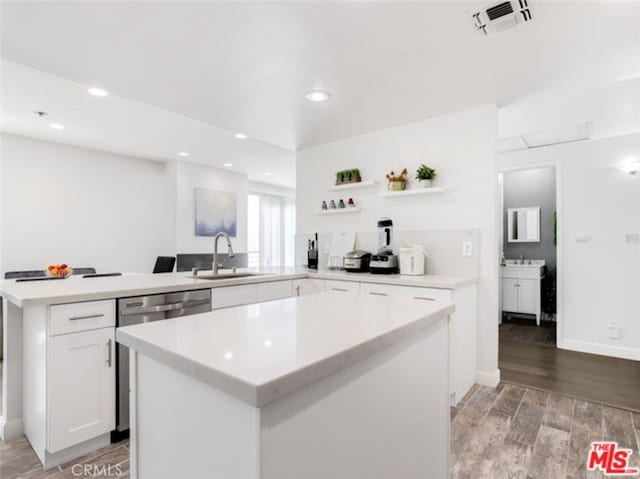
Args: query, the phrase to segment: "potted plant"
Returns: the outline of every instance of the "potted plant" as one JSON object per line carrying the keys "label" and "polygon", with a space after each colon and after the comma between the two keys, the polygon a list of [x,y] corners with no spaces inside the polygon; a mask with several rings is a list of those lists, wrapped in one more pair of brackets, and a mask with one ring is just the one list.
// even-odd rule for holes
{"label": "potted plant", "polygon": [[340,185],[345,184],[361,182],[362,180],[360,174],[359,169],[350,169],[346,170],[343,170],[336,173],[336,185]]}
{"label": "potted plant", "polygon": [[406,189],[406,184],[408,173],[407,169],[405,167],[399,175],[395,175],[394,171],[392,171],[386,175],[388,182],[388,189],[392,191],[400,191]]}
{"label": "potted plant", "polygon": [[415,179],[419,180],[419,184],[424,187],[431,187],[435,178],[437,174],[435,169],[429,167],[423,164],[417,169]]}

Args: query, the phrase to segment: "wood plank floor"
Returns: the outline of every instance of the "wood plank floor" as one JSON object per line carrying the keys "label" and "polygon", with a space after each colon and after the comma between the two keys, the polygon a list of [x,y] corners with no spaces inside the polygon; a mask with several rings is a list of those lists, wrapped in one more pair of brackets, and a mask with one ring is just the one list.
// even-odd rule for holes
{"label": "wood plank floor", "polygon": [[616,407],[626,408],[640,412],[640,362],[563,350],[551,345],[500,338],[499,345],[499,365],[502,381],[563,394]]}
{"label": "wood plank floor", "polygon": [[620,446],[632,449],[631,467],[640,467],[640,414],[634,414],[629,411],[618,409],[553,393],[524,388],[516,385],[502,383],[496,390],[476,385],[452,412],[451,447],[451,479],[574,479],[605,478],[598,472],[590,472],[585,469],[591,441],[604,439],[618,442]]}
{"label": "wood plank floor", "polygon": [[[451,409],[451,479],[584,479],[605,477],[597,473],[586,473],[586,461],[591,441],[600,439],[615,440],[622,446],[633,449],[632,466],[640,466],[638,451],[640,444],[640,414],[575,399],[562,395],[502,383],[496,389],[475,385],[457,407]],[[42,471],[38,459],[25,438],[6,443],[0,442],[0,479],[103,479],[109,477],[119,479],[129,479],[129,453],[128,440],[112,445],[49,471]]]}

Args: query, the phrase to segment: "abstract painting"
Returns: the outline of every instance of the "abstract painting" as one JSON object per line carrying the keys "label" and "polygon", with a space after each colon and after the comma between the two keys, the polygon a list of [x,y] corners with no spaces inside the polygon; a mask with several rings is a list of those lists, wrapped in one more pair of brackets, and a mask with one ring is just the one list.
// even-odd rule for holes
{"label": "abstract painting", "polygon": [[237,215],[237,198],[235,193],[217,191],[200,188],[195,188],[195,236],[214,236],[220,232],[224,232],[232,237],[236,237]]}

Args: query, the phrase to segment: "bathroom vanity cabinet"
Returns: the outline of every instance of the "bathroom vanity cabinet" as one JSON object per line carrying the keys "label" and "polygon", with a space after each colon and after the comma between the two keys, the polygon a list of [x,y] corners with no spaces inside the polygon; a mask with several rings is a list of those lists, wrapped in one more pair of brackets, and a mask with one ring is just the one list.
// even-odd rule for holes
{"label": "bathroom vanity cabinet", "polygon": [[536,315],[536,324],[540,326],[541,312],[541,282],[544,276],[544,262],[532,262],[532,264],[508,264],[501,267],[502,287],[502,311],[507,312]]}

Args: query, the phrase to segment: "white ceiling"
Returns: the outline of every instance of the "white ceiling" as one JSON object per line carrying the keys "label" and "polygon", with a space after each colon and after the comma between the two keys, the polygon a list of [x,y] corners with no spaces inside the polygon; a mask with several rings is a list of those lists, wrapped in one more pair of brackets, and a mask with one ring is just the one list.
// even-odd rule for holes
{"label": "white ceiling", "polygon": [[[153,120],[149,115],[137,120],[140,107],[181,115],[181,125],[217,126],[221,135],[238,130],[256,139],[290,151],[489,102],[513,108],[501,117],[501,136],[512,136],[536,130],[544,120],[529,121],[530,112],[565,125],[590,121],[593,108],[567,115],[568,108],[617,81],[634,81],[640,67],[639,29],[640,2],[557,2],[532,0],[534,22],[484,39],[473,31],[468,12],[489,2],[180,2],[2,2],[2,58],[60,77],[84,86],[100,85],[131,107],[127,120],[146,125]],[[162,144],[145,156],[169,156],[171,151],[159,152],[167,135],[177,140],[188,132],[182,129],[154,131],[150,125],[138,141],[152,149],[156,140]],[[91,132],[97,143],[110,144],[123,133],[110,123],[123,118],[99,120]],[[560,106],[565,119],[555,114],[557,98],[567,99],[563,92],[576,90],[574,81],[585,84],[581,95]],[[330,101],[311,105],[303,94],[314,87],[330,91]],[[8,101],[3,87],[3,107],[18,116],[12,108],[26,105]],[[81,112],[88,123],[94,109]],[[40,100],[58,101],[41,93]]]}

